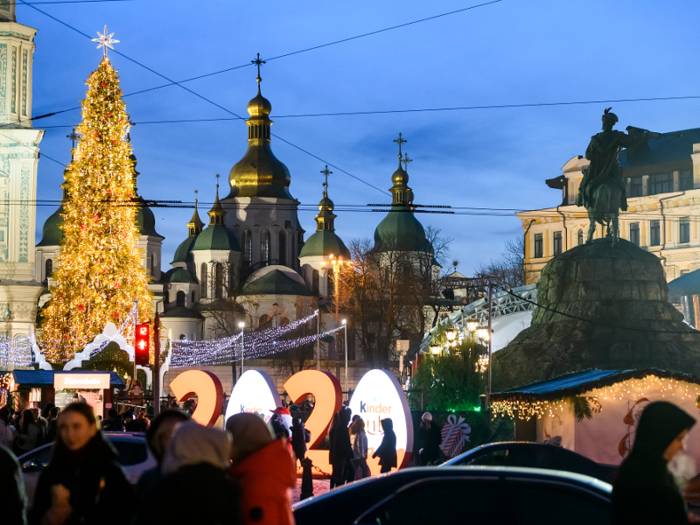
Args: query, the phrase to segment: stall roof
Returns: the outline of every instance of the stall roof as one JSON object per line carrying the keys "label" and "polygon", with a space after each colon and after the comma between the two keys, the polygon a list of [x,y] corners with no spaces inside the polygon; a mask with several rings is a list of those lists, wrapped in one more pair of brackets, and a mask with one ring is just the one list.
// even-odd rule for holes
{"label": "stall roof", "polygon": [[627,370],[592,370],[570,374],[542,382],[536,383],[506,391],[494,393],[491,398],[496,401],[519,399],[517,400],[558,398],[578,395],[596,388],[600,388],[633,378],[638,379],[651,375],[664,378],[670,378],[700,384],[700,379],[690,375],[650,368],[651,369]]}
{"label": "stall roof", "polygon": [[[35,387],[46,386],[53,386],[54,382],[54,377],[55,371],[37,370],[16,370],[12,372],[15,384]],[[123,387],[126,385],[116,372],[108,372],[110,375],[110,385],[116,387]],[[98,371],[77,371],[57,372],[61,373],[82,374],[88,374],[101,373]]]}
{"label": "stall roof", "polygon": [[668,283],[669,291],[669,295],[673,298],[685,296],[690,296],[700,294],[700,270],[695,270],[679,277]]}

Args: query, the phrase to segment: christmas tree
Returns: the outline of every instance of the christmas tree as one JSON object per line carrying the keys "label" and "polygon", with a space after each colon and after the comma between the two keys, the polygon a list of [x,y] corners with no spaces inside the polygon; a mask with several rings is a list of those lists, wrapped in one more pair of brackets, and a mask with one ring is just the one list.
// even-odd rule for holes
{"label": "christmas tree", "polygon": [[125,139],[129,129],[129,117],[125,109],[117,73],[106,56],[87,80],[88,91],[82,105],[82,121],[77,130],[80,137],[71,163],[66,173],[67,198],[64,204],[63,239],[53,278],[56,282],[51,301],[43,312],[41,341],[47,360],[56,363],[67,361],[104,330],[106,323],[111,322],[119,326],[138,302],[139,318],[143,321],[151,317],[151,297],[147,287],[149,278],[142,264],[142,255],[136,245],[139,233],[135,222],[136,208],[133,199],[135,193],[134,166],[130,159],[131,147]]}

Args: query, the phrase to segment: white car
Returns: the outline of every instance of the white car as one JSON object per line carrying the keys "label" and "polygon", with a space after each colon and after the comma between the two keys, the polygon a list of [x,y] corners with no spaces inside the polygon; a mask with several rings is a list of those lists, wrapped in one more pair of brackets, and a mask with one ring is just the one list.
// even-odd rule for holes
{"label": "white car", "polygon": [[[156,461],[146,443],[144,433],[116,432],[105,432],[104,437],[111,443],[118,453],[117,462],[123,467],[126,477],[131,484],[135,485],[143,472],[156,466]],[[33,450],[23,455],[18,458],[22,468],[26,492],[29,504],[33,503],[35,490],[41,473],[48,465],[51,457],[52,442]]]}

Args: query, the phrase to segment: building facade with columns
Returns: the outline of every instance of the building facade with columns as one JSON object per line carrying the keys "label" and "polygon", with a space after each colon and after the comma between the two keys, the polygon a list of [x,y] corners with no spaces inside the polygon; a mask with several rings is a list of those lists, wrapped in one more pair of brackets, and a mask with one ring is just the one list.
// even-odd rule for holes
{"label": "building facade with columns", "polygon": [[[619,157],[627,192],[628,210],[620,213],[620,237],[625,239],[658,256],[663,264],[668,282],[700,267],[700,127],[666,134],[629,149],[622,150]],[[521,222],[525,238],[525,251],[524,258],[527,284],[536,283],[543,267],[551,258],[586,241],[589,223],[585,209],[576,205],[579,187],[583,177],[583,170],[590,162],[582,156],[574,156],[563,166],[561,175],[546,181],[548,187],[561,191],[561,203],[555,207],[516,213]],[[601,238],[604,234],[603,228],[598,224],[593,238]]]}

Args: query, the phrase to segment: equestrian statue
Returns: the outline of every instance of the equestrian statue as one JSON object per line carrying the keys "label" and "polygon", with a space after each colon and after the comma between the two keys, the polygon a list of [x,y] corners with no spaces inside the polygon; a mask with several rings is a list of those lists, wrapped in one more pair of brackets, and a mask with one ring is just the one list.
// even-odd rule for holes
{"label": "equestrian statue", "polygon": [[619,239],[619,212],[627,210],[626,186],[623,180],[623,171],[617,159],[621,148],[631,148],[652,139],[660,138],[662,134],[628,126],[628,134],[612,129],[619,118],[607,108],[602,117],[602,131],[592,137],[585,156],[590,162],[589,166],[582,171],[584,175],[578,193],[577,204],[586,208],[590,222],[586,243],[591,244],[597,223],[606,226],[606,237],[612,239],[612,244],[616,245]]}

